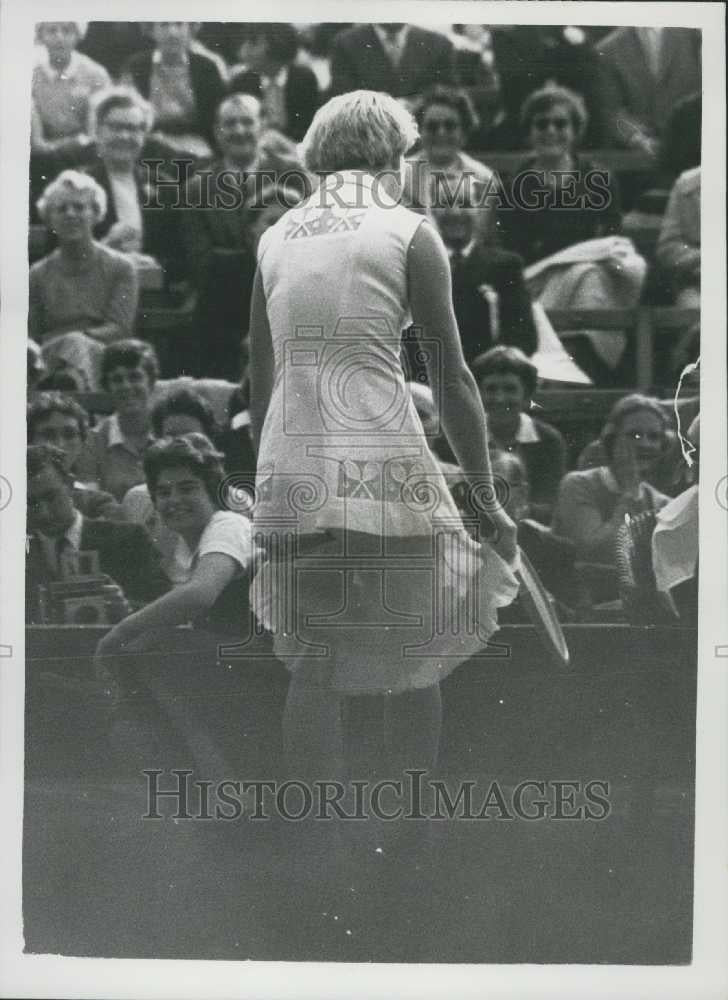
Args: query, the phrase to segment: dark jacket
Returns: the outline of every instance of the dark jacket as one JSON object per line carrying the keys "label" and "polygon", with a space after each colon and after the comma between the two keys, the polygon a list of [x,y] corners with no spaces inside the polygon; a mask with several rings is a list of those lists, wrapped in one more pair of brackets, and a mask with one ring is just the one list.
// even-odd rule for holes
{"label": "dark jacket", "polygon": [[466,362],[470,362],[494,344],[490,309],[487,299],[481,289],[483,285],[490,285],[498,295],[498,312],[499,342],[519,348],[530,357],[537,349],[537,335],[533,318],[531,301],[525,282],[522,259],[516,254],[494,248],[485,249],[477,246],[468,256],[459,261],[455,258],[451,259],[453,304]]}
{"label": "dark jacket", "polygon": [[[532,264],[574,244],[619,232],[621,221],[619,190],[614,172],[602,169],[585,156],[576,155],[574,170],[569,172],[574,178],[573,188],[570,177],[565,179],[557,201],[540,193],[544,187],[535,169],[533,156],[526,157],[514,171],[505,188],[510,207],[501,209],[498,217],[504,246],[522,256],[526,265]],[[578,207],[569,207],[578,200]]]}
{"label": "dark jacket", "polygon": [[[315,74],[309,67],[292,64],[288,66],[288,75],[284,90],[285,107],[288,120],[285,134],[298,142],[303,138],[320,103],[319,87]],[[253,71],[244,70],[233,77],[228,85],[230,93],[250,94],[261,100],[262,92],[260,75]]]}
{"label": "dark jacket", "polygon": [[[94,551],[98,553],[100,572],[109,576],[123,591],[125,595],[132,603],[141,604],[151,601],[166,591],[169,585],[161,569],[158,554],[145,528],[140,525],[104,520],[83,519],[80,550],[84,552]],[[31,536],[26,561],[26,623],[33,624],[40,620],[38,588],[58,578],[55,572],[47,563],[43,547],[37,539]]]}
{"label": "dark jacket", "polygon": [[399,65],[395,68],[386,53],[372,24],[361,24],[342,32],[334,40],[331,58],[331,94],[335,95],[358,89],[368,89],[386,92],[396,97],[413,97],[435,84],[452,84],[454,77],[454,60],[452,43],[444,35],[413,26],[409,27],[405,45]]}
{"label": "dark jacket", "polygon": [[181,242],[178,256],[197,292],[197,327],[207,332],[205,338],[200,338],[199,349],[189,363],[196,374],[210,377],[235,378],[240,372],[240,341],[247,333],[253,283],[256,267],[254,239],[250,229],[251,209],[241,203],[229,208],[230,194],[219,182],[223,164],[217,160],[207,168],[211,173],[208,183],[201,174],[194,175],[186,187],[186,204],[190,206],[206,203],[208,207],[188,208],[178,214]]}
{"label": "dark jacket", "polygon": [[[521,107],[528,96],[551,80],[574,91],[584,99],[589,119],[582,143],[583,148],[597,148],[604,143],[604,110],[598,80],[598,58],[591,43],[572,44],[562,26],[533,25],[518,25],[511,28],[497,26],[491,31],[495,70],[500,80],[500,94],[505,118],[495,131],[487,130],[471,137],[471,149],[512,149],[523,148],[525,138],[520,125]],[[458,57],[472,60],[472,53]],[[464,84],[469,76],[461,71]]]}
{"label": "dark jacket", "polygon": [[[226,86],[215,62],[205,55],[194,52],[189,52],[190,81],[196,104],[196,132],[212,142],[215,114],[218,106],[226,93]],[[130,77],[135,87],[144,98],[149,99],[153,51],[144,51],[137,53],[129,58],[124,67],[124,74]]]}
{"label": "dark jacket", "polygon": [[[135,178],[142,217],[143,237],[142,252],[155,258],[163,268],[167,277],[175,278],[180,275],[179,254],[179,210],[173,207],[179,199],[181,188],[172,177],[163,176],[156,164],[147,170],[142,161],[135,169]],[[101,241],[118,220],[110,179],[105,164],[99,158],[85,171],[105,190],[107,197],[107,214],[94,230],[94,237]]]}

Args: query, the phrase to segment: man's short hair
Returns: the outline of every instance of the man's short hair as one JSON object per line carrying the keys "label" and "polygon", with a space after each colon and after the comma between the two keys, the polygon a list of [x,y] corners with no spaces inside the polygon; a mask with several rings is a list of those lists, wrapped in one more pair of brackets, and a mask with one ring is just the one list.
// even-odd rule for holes
{"label": "man's short hair", "polygon": [[517,376],[523,384],[527,398],[531,399],[538,385],[538,369],[519,348],[503,345],[496,345],[474,359],[471,365],[471,369],[478,384],[490,374],[512,374]]}
{"label": "man's short hair", "polygon": [[101,365],[100,382],[103,389],[108,391],[108,376],[115,367],[122,367],[133,369],[141,366],[148,376],[151,386],[155,383],[159,375],[159,364],[155,350],[149,343],[135,339],[125,339],[108,344],[104,349],[101,358]]}

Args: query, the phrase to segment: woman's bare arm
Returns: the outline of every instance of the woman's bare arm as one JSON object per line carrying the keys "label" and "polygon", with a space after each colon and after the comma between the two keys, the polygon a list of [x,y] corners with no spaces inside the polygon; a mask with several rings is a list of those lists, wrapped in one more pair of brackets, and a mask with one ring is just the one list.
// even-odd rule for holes
{"label": "woman's bare arm", "polygon": [[[466,364],[452,304],[450,269],[447,254],[441,239],[429,223],[425,221],[420,225],[411,242],[408,253],[408,275],[410,306],[414,323],[425,341],[431,340],[437,349],[428,353],[428,377],[448,440],[468,481],[473,485],[493,482],[489,453],[485,416],[475,380]],[[488,516],[498,534],[492,545],[509,562],[515,557],[515,525],[494,499],[488,510]]]}
{"label": "woman's bare arm", "polygon": [[274,364],[273,347],[261,274],[259,268],[256,272],[252,294],[249,330],[250,358],[250,409],[252,442],[257,455],[264,422],[272,393],[274,376]]}

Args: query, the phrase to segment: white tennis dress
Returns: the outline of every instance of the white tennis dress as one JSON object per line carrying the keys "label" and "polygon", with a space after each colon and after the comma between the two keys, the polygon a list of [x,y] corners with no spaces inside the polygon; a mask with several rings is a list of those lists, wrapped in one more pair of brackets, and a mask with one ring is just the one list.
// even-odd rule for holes
{"label": "white tennis dress", "polygon": [[[496,609],[513,601],[519,587],[509,567],[490,547],[477,545],[468,535],[426,437],[408,390],[400,358],[401,331],[409,321],[406,269],[408,247],[423,218],[392,201],[371,175],[352,171],[329,176],[307,201],[285,214],[261,239],[258,254],[274,351],[274,388],[262,432],[257,469],[254,529],[264,556],[251,586],[251,604],[260,622],[273,632],[275,652],[292,671],[309,657],[331,667],[334,688],[350,694],[397,692],[436,684],[464,660],[477,653],[494,656],[486,641],[497,628]],[[423,348],[438,353],[425,336]]]}

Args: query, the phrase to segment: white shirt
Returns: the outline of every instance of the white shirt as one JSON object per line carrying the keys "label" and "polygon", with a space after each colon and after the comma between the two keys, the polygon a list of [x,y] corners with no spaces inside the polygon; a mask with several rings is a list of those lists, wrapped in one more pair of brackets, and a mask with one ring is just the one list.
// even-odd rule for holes
{"label": "white shirt", "polygon": [[698,516],[698,486],[694,485],[671,500],[656,514],[656,525],[652,538],[652,557],[658,591],[666,592],[681,583],[693,578],[697,566],[699,525]]}
{"label": "white shirt", "polygon": [[123,224],[129,225],[141,234],[142,230],[142,215],[135,178],[131,171],[127,173],[115,173],[108,171],[109,179],[118,221]]}
{"label": "white shirt", "polygon": [[533,419],[530,415],[522,412],[519,419],[519,426],[515,438],[516,442],[523,444],[532,443],[536,443],[541,440],[540,435]]}
{"label": "white shirt", "polygon": [[409,26],[405,24],[394,34],[388,34],[379,24],[375,24],[374,29],[385,51],[395,66],[399,65],[406,43]]}
{"label": "white shirt", "polygon": [[220,553],[230,556],[238,565],[237,578],[252,565],[254,553],[251,521],[246,517],[230,511],[216,511],[213,515],[202,533],[196,550],[191,552],[183,539],[178,552],[179,562],[186,562],[190,578],[201,556],[211,553]]}
{"label": "white shirt", "polygon": [[277,127],[283,132],[288,125],[284,90],[288,77],[288,66],[283,66],[275,76],[260,75],[262,106],[265,114],[266,126],[271,127]]}

